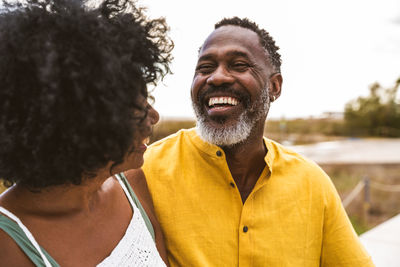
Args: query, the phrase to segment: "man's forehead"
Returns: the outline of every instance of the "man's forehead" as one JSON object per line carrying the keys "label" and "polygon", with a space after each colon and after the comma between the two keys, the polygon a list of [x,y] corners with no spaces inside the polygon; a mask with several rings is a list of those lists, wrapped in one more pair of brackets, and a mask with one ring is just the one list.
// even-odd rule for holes
{"label": "man's forehead", "polygon": [[227,25],[228,26],[223,26],[213,31],[208,37],[204,43],[200,50],[200,56],[205,53],[210,49],[217,49],[230,46],[234,49],[238,51],[247,51],[257,56],[266,55],[265,49],[261,45],[258,35],[252,30],[237,26]]}
{"label": "man's forehead", "polygon": [[257,41],[258,37],[257,33],[250,29],[239,26],[233,25],[224,25],[214,30],[209,36],[210,39],[210,37],[221,36],[225,36],[222,38],[226,38],[228,36],[235,38],[235,36],[247,36],[253,38]]}

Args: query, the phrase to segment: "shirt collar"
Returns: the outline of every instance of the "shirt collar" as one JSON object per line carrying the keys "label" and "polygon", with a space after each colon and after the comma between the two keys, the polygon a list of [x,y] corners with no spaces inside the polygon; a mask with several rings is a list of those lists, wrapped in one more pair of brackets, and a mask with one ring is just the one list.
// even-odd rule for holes
{"label": "shirt collar", "polygon": [[[205,153],[206,153],[212,157],[218,157],[217,155],[217,151],[221,151],[224,156],[224,151],[219,147],[213,144],[211,144],[203,140],[197,133],[195,128],[193,128],[188,131],[190,138],[195,146]],[[275,158],[275,149],[276,149],[274,144],[273,141],[265,137],[263,137],[264,143],[267,149],[267,153],[264,159],[269,170],[272,174],[273,169],[273,165]]]}
{"label": "shirt collar", "polygon": [[264,143],[267,149],[267,153],[264,159],[268,168],[269,168],[271,174],[273,171],[273,165],[275,158],[276,153],[275,152],[276,147],[272,140],[268,139],[269,138],[264,137]]}
{"label": "shirt collar", "polygon": [[189,137],[193,144],[195,146],[202,151],[212,157],[218,158],[217,151],[219,151],[223,154],[220,155],[225,155],[225,154],[222,148],[218,147],[218,146],[207,142],[202,139],[197,133],[196,128],[193,128],[188,130]]}

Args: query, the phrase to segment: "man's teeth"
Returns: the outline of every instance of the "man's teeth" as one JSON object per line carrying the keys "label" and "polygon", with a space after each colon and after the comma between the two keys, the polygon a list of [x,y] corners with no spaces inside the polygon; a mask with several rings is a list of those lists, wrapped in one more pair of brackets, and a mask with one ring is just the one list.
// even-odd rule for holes
{"label": "man's teeth", "polygon": [[209,99],[209,101],[208,105],[211,106],[215,105],[216,104],[229,104],[235,106],[239,103],[238,102],[237,99],[230,97],[213,97]]}

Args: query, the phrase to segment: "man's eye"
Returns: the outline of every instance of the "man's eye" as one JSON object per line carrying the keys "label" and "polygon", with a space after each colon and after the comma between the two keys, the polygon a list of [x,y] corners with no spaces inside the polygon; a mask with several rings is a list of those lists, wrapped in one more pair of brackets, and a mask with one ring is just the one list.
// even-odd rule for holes
{"label": "man's eye", "polygon": [[235,69],[237,71],[244,71],[248,69],[249,68],[249,64],[244,62],[237,62],[232,64],[233,69]]}
{"label": "man's eye", "polygon": [[199,65],[196,69],[198,72],[203,73],[209,73],[213,71],[214,67],[213,65],[209,64],[201,64],[203,65]]}

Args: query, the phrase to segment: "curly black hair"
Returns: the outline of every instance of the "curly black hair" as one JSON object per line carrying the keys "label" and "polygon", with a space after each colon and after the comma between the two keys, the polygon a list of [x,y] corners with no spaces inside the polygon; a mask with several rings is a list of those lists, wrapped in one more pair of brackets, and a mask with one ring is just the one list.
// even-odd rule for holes
{"label": "curly black hair", "polygon": [[94,176],[95,171],[112,162],[118,165],[132,148],[132,142],[137,134],[143,129],[143,120],[148,112],[142,102],[148,95],[146,84],[151,83],[155,84],[170,72],[169,66],[173,44],[167,35],[168,28],[163,18],[150,20],[145,16],[143,8],[137,6],[133,0],[106,0],[95,7],[90,7],[83,0],[26,0],[20,3],[7,3],[3,0],[3,7],[0,13],[0,176],[8,183],[19,183],[35,189],[64,184],[81,184],[84,178]]}
{"label": "curly black hair", "polygon": [[272,66],[274,67],[275,71],[280,73],[281,61],[281,56],[278,52],[279,48],[275,43],[274,39],[270,35],[266,30],[260,29],[258,25],[247,18],[231,17],[233,18],[225,18],[215,24],[215,29],[218,29],[220,27],[230,25],[242,27],[251,30],[256,33],[259,37],[261,44],[268,53],[271,61]]}

